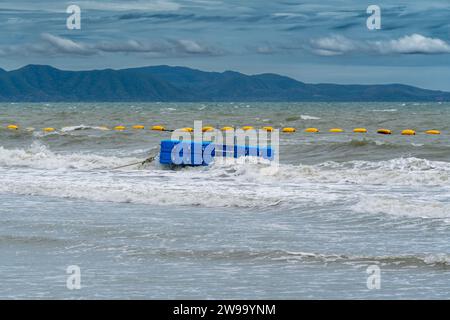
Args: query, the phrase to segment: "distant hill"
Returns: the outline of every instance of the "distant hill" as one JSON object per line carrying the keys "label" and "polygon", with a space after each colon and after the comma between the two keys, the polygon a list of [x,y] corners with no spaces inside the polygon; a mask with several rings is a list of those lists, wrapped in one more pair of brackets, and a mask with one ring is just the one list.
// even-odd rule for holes
{"label": "distant hill", "polygon": [[157,66],[117,70],[65,71],[43,65],[29,65],[20,69],[7,72],[0,68],[0,102],[51,102],[102,101],[106,102],[135,101],[170,101],[179,102],[202,101],[346,101],[450,101],[450,92],[427,90],[401,84],[371,85],[307,84],[287,77],[274,74],[247,75],[237,72],[227,71],[222,73],[201,71],[183,67]]}

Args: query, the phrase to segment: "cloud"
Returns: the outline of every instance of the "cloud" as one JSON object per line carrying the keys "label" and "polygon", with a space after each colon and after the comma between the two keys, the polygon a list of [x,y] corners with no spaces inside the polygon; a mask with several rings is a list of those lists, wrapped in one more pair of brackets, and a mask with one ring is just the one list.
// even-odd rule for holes
{"label": "cloud", "polygon": [[412,54],[424,54],[428,55],[435,54],[446,54],[450,53],[450,45],[443,40],[436,38],[432,38],[417,34],[412,34],[397,39],[377,41],[360,41],[354,40],[338,35],[311,40],[310,44],[310,48],[313,53],[323,56],[334,56],[358,52],[371,53],[375,53],[384,55],[401,54],[407,55]]}
{"label": "cloud", "polygon": [[256,48],[256,52],[260,54],[267,54],[267,55],[271,54],[275,54],[277,51],[277,49],[271,45],[269,44],[263,44],[265,45],[261,45]]}
{"label": "cloud", "polygon": [[311,45],[314,52],[319,55],[326,56],[331,56],[340,55],[356,50],[358,46],[356,42],[349,39],[345,37],[337,35],[337,36],[326,37],[317,39],[311,41]]}
{"label": "cloud", "polygon": [[375,45],[377,46],[380,53],[384,53],[391,54],[389,53],[412,54],[439,54],[450,53],[450,45],[444,41],[440,39],[436,38],[431,38],[418,34],[414,34],[412,35],[403,37],[398,39],[385,42],[376,42]]}
{"label": "cloud", "polygon": [[88,55],[93,54],[93,51],[84,44],[75,42],[69,39],[64,38],[52,35],[48,33],[41,34],[41,39],[57,52],[62,53],[67,53],[81,55]]}
{"label": "cloud", "polygon": [[150,41],[142,41],[131,39],[120,41],[105,41],[90,43],[79,42],[66,38],[47,33],[43,33],[40,38],[40,42],[31,44],[27,44],[16,46],[6,46],[0,47],[0,56],[15,54],[28,54],[33,53],[49,55],[66,55],[83,56],[100,54],[105,53],[145,53],[154,56],[182,56],[195,55],[214,56],[223,54],[224,51],[212,46],[206,45],[190,39],[166,39]]}
{"label": "cloud", "polygon": [[214,52],[215,51],[205,46],[201,45],[195,41],[189,40],[178,40],[174,42],[176,43],[179,50],[180,51],[185,53],[194,54],[213,54]]}
{"label": "cloud", "polygon": [[129,53],[150,53],[165,52],[169,50],[169,45],[164,42],[160,42],[146,43],[136,40],[130,39],[132,40],[126,40],[122,42],[117,42],[103,41],[93,45],[91,45],[94,50],[101,52],[108,52],[112,53],[116,52]]}

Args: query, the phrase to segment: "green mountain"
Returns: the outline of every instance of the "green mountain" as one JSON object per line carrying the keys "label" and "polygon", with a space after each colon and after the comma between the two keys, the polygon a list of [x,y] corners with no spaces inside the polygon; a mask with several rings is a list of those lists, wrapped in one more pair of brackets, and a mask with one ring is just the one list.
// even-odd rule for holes
{"label": "green mountain", "polygon": [[179,102],[200,101],[389,101],[450,101],[450,92],[427,90],[401,84],[375,85],[308,84],[283,76],[272,74],[246,75],[238,72],[228,71],[222,73],[201,71],[183,67],[157,66],[117,70],[65,71],[43,65],[29,65],[20,69],[7,72],[0,68],[0,102],[49,102],[102,101],[106,102],[123,101],[175,101]]}

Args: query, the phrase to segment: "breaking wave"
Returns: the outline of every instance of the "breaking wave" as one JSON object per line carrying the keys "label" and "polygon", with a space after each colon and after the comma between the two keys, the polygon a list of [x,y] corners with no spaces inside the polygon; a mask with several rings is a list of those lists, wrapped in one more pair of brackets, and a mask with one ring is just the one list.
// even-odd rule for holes
{"label": "breaking wave", "polygon": [[2,176],[0,192],[27,195],[40,195],[102,201],[185,206],[255,208],[278,206],[286,209],[304,207],[338,206],[346,205],[355,213],[382,214],[398,216],[445,219],[450,219],[450,205],[445,196],[450,190],[450,163],[414,158],[401,158],[374,162],[368,161],[328,162],[312,165],[293,165],[283,164],[276,166],[269,163],[254,163],[250,161],[228,161],[213,164],[209,167],[185,168],[173,170],[163,167],[156,162],[144,168],[133,167],[116,170],[111,169],[143,160],[136,157],[122,157],[85,153],[54,153],[42,144],[34,143],[29,149],[6,149],[0,146],[0,172]]}
{"label": "breaking wave", "polygon": [[0,166],[9,167],[24,167],[38,169],[52,169],[56,170],[61,169],[89,170],[98,169],[109,169],[129,163],[138,161],[140,159],[134,158],[120,158],[112,156],[104,156],[93,154],[74,153],[58,154],[51,151],[45,146],[39,143],[35,142],[27,149],[6,149],[0,146]]}

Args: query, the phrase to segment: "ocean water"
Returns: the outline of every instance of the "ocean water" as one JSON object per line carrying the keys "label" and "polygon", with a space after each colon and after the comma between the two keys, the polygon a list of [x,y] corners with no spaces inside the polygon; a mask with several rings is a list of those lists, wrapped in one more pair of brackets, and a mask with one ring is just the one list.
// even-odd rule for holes
{"label": "ocean water", "polygon": [[[450,299],[450,104],[424,103],[203,103],[43,104],[0,104],[0,286],[0,298],[100,299],[113,298],[161,299],[364,299]],[[297,127],[297,134],[280,134],[280,165],[278,170],[264,163],[224,163],[198,168],[168,169],[155,162],[144,167],[114,168],[141,160],[156,152],[160,139],[170,138],[170,133],[146,130],[104,131],[100,126],[164,125],[170,129],[193,126],[194,119],[215,127],[251,125],[256,126]],[[78,265],[81,271],[81,290],[67,289],[67,266]],[[367,268],[374,265],[380,267],[380,289],[369,289]],[[374,133],[381,127],[394,130],[392,136],[384,136]],[[400,130],[417,129],[417,136],[400,136]],[[318,134],[303,133],[305,127],[318,127],[322,132]],[[369,134],[353,134],[354,127],[367,127]],[[440,136],[424,135],[424,130],[441,129]],[[345,129],[343,134],[326,133],[333,126]],[[9,124],[19,124],[22,130],[14,131],[3,129]],[[42,133],[44,126],[57,128],[55,133]]]}

